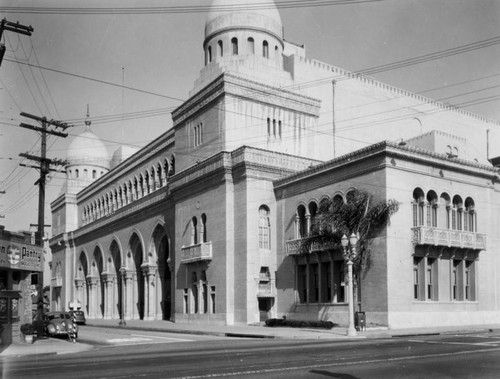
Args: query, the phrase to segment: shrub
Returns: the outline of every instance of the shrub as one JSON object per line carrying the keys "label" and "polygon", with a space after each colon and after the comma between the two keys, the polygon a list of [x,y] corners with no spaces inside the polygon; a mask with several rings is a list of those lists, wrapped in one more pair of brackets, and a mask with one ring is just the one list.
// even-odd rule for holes
{"label": "shrub", "polygon": [[36,333],[36,331],[33,325],[29,323],[28,323],[21,325],[20,330],[22,334],[27,335],[32,335]]}
{"label": "shrub", "polygon": [[336,325],[330,321],[312,321],[298,320],[282,319],[278,319],[272,318],[274,319],[269,319],[265,321],[265,325],[269,327],[284,327],[307,328],[318,328],[331,329]]}

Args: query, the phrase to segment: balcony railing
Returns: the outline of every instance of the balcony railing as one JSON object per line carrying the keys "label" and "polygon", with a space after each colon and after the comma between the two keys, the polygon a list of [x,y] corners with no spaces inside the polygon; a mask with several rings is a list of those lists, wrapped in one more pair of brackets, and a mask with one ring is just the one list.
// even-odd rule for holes
{"label": "balcony railing", "polygon": [[202,243],[194,245],[183,247],[181,249],[181,263],[184,264],[195,262],[202,261],[212,260],[212,245],[211,241],[206,243]]}
{"label": "balcony railing", "polygon": [[285,247],[287,256],[291,256],[312,253],[310,252],[320,251],[331,250],[335,248],[334,242],[323,242],[321,243],[317,242],[313,242],[308,250],[309,251],[302,252],[300,248],[302,241],[305,239],[303,238],[298,239],[286,241]]}
{"label": "balcony railing", "polygon": [[466,248],[477,250],[482,250],[486,249],[486,235],[478,233],[466,231],[456,230],[442,229],[431,227],[420,226],[412,228],[412,243],[419,245],[429,245],[453,247]]}
{"label": "balcony railing", "polygon": [[51,287],[62,287],[62,281],[63,283],[62,277],[54,277],[56,278],[51,278]]}

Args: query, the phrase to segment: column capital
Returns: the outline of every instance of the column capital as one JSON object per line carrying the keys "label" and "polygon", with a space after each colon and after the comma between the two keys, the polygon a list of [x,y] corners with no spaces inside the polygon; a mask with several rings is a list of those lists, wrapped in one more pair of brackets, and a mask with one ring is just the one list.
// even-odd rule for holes
{"label": "column capital", "polygon": [[104,272],[102,275],[103,280],[107,283],[109,283],[113,282],[116,276],[116,274],[112,272]]}
{"label": "column capital", "polygon": [[157,271],[158,267],[159,266],[152,264],[146,263],[142,265],[141,264],[141,269],[144,275],[155,275]]}

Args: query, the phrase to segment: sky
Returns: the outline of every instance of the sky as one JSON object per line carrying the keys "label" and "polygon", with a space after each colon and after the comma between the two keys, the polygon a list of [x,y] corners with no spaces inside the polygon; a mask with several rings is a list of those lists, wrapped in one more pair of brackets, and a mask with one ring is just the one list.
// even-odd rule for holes
{"label": "sky", "polygon": [[[85,130],[84,123],[88,103],[93,132],[103,140],[110,154],[121,145],[144,146],[172,126],[171,111],[185,101],[204,63],[203,44],[206,9],[212,0],[88,0],[84,2],[69,0],[0,0],[0,18],[33,26],[32,36],[26,36],[6,31],[1,38],[7,49],[0,70],[0,191],[5,191],[0,197],[0,225],[11,231],[28,230],[37,223],[38,187],[34,185],[39,176],[38,170],[18,165],[35,163],[19,157],[19,153],[40,154],[40,137],[37,132],[19,127],[20,122],[37,125],[36,121],[19,116],[21,112],[71,123],[67,138],[49,136],[47,157],[64,159],[71,139]],[[329,0],[276,0],[283,21],[285,40],[305,46],[308,57],[354,72],[438,52],[444,53],[442,58],[371,75],[377,80],[432,98],[445,101],[494,120],[500,120],[500,1],[494,0]],[[51,173],[46,189],[45,223],[51,225],[50,204],[60,193],[65,177],[63,173]],[[63,14],[61,8],[117,8],[122,10],[103,14]],[[446,54],[447,50],[483,41],[482,46],[460,54]],[[176,6],[195,6],[196,12],[170,12]],[[24,13],[13,13],[11,7],[23,7]],[[124,13],[122,8],[131,8],[131,12]],[[152,13],[151,7],[163,7]]]}

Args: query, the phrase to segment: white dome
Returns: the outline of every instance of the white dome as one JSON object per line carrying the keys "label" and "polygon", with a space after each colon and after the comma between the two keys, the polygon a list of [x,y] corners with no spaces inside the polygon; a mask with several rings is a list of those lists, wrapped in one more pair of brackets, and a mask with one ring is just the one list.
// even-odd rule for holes
{"label": "white dome", "polygon": [[230,29],[241,29],[239,28],[259,30],[269,33],[282,41],[282,23],[280,15],[273,0],[214,0],[208,13],[205,26],[205,40],[218,33]]}
{"label": "white dome", "polygon": [[102,141],[93,133],[88,129],[81,134],[75,137],[68,147],[67,154],[67,159],[70,165],[79,165],[96,166],[109,169],[110,165],[110,158],[106,147]]}

